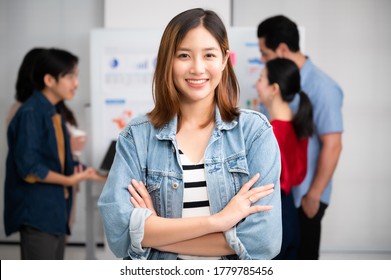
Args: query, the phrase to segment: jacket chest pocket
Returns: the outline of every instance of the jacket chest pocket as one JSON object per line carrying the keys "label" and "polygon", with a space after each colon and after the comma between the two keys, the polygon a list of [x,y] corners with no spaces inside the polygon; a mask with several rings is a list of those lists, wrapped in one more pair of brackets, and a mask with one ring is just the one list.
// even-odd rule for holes
{"label": "jacket chest pocket", "polygon": [[234,194],[236,194],[245,183],[248,182],[249,178],[249,172],[247,162],[247,160],[245,156],[241,155],[229,158],[226,162],[226,166],[230,176],[229,175],[230,185],[234,187]]}
{"label": "jacket chest pocket", "polygon": [[148,172],[146,180],[146,187],[151,198],[156,212],[160,217],[161,214],[161,188],[163,179],[163,175],[158,172]]}

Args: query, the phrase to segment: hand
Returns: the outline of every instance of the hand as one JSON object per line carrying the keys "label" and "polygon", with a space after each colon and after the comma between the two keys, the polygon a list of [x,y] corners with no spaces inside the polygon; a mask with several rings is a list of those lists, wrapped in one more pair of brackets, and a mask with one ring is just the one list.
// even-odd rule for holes
{"label": "hand", "polygon": [[259,173],[258,173],[253,177],[246,183],[242,187],[239,191],[229,202],[223,210],[216,214],[216,222],[220,223],[221,231],[226,231],[234,226],[240,221],[250,215],[258,212],[270,210],[273,208],[269,205],[256,205],[256,202],[270,194],[274,191],[274,184],[267,185],[250,189],[253,185],[259,178]]}
{"label": "hand", "polygon": [[131,196],[130,200],[134,207],[137,208],[147,208],[151,210],[153,215],[157,215],[156,211],[155,211],[151,196],[150,196],[148,191],[145,186],[142,182],[138,182],[134,179],[132,179],[131,184],[127,186],[129,191],[131,195]]}
{"label": "hand", "polygon": [[80,182],[84,180],[90,179],[94,179],[98,176],[93,168],[89,167],[87,167],[84,171],[82,164],[78,164],[78,165],[74,167],[74,174],[70,176],[71,185],[74,186],[78,184]]}
{"label": "hand", "polygon": [[94,170],[94,173],[90,175],[89,179],[94,181],[102,183],[106,182],[107,178],[107,176],[101,175],[96,172],[96,170]]}
{"label": "hand", "polygon": [[307,195],[302,198],[302,202],[301,204],[303,211],[308,218],[311,219],[316,215],[319,209],[320,205],[320,199],[316,197],[311,196],[309,192]]}

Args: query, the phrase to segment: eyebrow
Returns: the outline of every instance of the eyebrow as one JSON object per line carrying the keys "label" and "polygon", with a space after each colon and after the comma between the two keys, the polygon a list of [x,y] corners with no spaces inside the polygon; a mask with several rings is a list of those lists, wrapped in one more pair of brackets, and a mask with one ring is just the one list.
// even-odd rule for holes
{"label": "eyebrow", "polygon": [[[204,48],[203,51],[219,51],[219,49],[214,47],[210,47],[208,48]],[[176,51],[189,51],[190,53],[191,49],[187,48],[180,48]]]}

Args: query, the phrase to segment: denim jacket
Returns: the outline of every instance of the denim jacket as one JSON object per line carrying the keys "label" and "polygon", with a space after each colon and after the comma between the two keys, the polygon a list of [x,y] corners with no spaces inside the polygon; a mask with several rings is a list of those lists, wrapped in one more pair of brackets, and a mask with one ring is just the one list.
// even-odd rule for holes
{"label": "denim jacket", "polygon": [[[57,184],[39,182],[29,183],[25,179],[29,174],[44,180],[50,170],[58,173],[62,173],[61,163],[58,154],[57,142],[52,120],[52,116],[56,113],[56,109],[40,91],[36,91],[21,107],[17,112],[9,125],[7,133],[9,151],[7,156],[6,167],[6,174],[4,188],[4,219],[5,231],[7,236],[19,230],[21,225],[28,225],[53,235],[63,235],[70,234],[68,222],[72,201],[72,187],[68,186],[69,197],[65,200],[64,193],[64,186]],[[62,129],[64,134],[65,152],[65,158],[64,175],[71,175],[74,171],[74,163],[71,152],[69,137],[63,117],[62,119]]]}
{"label": "denim jacket", "polygon": [[[177,117],[160,129],[154,128],[146,116],[133,119],[121,133],[117,142],[116,155],[106,183],[98,201],[98,207],[103,220],[104,227],[109,246],[117,257],[135,259],[177,259],[177,254],[159,251],[152,248],[144,248],[140,245],[144,235],[144,223],[151,213],[149,209],[132,207],[127,187],[133,179],[145,182],[153,201],[156,212],[160,217],[181,218],[183,202],[183,174],[176,139]],[[238,118],[231,122],[223,122],[218,109],[216,109],[216,123],[205,152],[204,159],[208,194],[210,201],[211,214],[221,211],[245,183],[259,171],[261,177],[253,186],[259,186],[274,183],[275,191],[270,195],[258,201],[257,204],[272,205],[272,210],[250,215],[235,226],[224,233],[227,241],[236,254],[235,258],[244,259],[271,259],[280,252],[282,234],[280,190],[280,155],[278,146],[270,124],[262,114],[247,110],[241,110]]]}

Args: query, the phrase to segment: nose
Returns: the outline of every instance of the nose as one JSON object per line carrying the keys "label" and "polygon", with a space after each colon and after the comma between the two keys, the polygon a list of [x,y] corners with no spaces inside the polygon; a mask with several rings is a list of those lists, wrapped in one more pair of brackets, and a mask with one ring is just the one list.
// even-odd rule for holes
{"label": "nose", "polygon": [[190,68],[190,73],[195,74],[201,74],[205,72],[205,64],[203,59],[199,57],[197,57],[192,60],[191,70]]}
{"label": "nose", "polygon": [[79,80],[77,76],[74,81],[75,88],[78,88],[79,84]]}
{"label": "nose", "polygon": [[261,55],[261,61],[264,65],[267,61],[266,58],[264,55]]}

